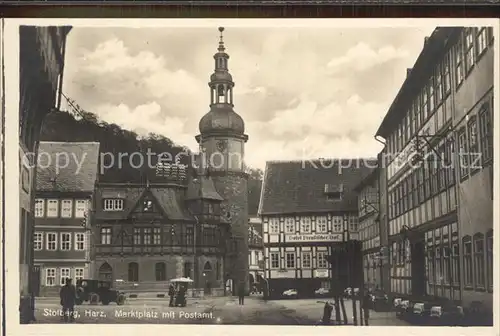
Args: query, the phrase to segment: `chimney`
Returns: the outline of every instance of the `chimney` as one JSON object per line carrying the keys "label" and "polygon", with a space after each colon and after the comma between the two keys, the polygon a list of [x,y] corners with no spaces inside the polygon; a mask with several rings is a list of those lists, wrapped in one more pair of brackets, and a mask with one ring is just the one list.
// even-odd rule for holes
{"label": "chimney", "polygon": [[429,38],[427,35],[424,39],[424,47],[427,45]]}
{"label": "chimney", "polygon": [[407,77],[411,74],[412,68],[407,68],[406,75],[407,73]]}

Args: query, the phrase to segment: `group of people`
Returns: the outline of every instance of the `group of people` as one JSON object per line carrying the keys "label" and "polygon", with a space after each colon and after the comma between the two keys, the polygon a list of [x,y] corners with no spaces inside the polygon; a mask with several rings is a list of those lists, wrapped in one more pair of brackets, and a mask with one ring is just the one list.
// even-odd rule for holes
{"label": "group of people", "polygon": [[184,306],[186,305],[186,299],[187,285],[183,284],[180,284],[178,288],[175,287],[173,283],[171,283],[169,287],[168,293],[169,299],[169,307]]}

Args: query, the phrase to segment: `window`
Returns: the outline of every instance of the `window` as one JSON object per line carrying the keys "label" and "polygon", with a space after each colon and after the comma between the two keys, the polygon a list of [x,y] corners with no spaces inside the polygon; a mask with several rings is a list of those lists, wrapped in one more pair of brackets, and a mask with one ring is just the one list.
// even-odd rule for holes
{"label": "window", "polygon": [[290,234],[295,232],[295,222],[294,218],[286,218],[285,221],[285,233],[286,233]]}
{"label": "window", "polygon": [[467,236],[463,238],[463,243],[464,265],[464,286],[467,287],[472,287],[473,283],[473,279],[472,258],[472,245],[470,236]]}
{"label": "window", "polygon": [[489,105],[485,104],[481,109],[479,113],[479,133],[481,149],[482,164],[488,163],[492,159],[493,153],[493,135],[491,119],[491,111]]}
{"label": "window", "polygon": [[443,78],[442,71],[442,64],[438,66],[436,70],[435,81],[436,88],[435,93],[435,98],[436,106],[438,106],[441,104],[443,96],[443,87],[442,82]]}
{"label": "window", "polygon": [[295,252],[286,252],[285,258],[286,264],[286,268],[295,268]]}
{"label": "window", "polygon": [[149,228],[144,228],[143,235],[143,241],[144,245],[150,245],[151,243],[151,229]]}
{"label": "window", "polygon": [[328,264],[326,256],[327,254],[327,252],[326,252],[321,251],[317,252],[317,268],[328,268]]}
{"label": "window", "polygon": [[422,91],[422,107],[423,121],[424,124],[427,119],[428,119],[429,113],[429,97],[428,93],[429,87],[425,86]]}
{"label": "window", "polygon": [[194,244],[194,231],[192,227],[187,227],[186,230],[186,245],[191,246]]}
{"label": "window", "polygon": [[436,77],[431,77],[429,83],[429,114],[432,114],[434,111],[436,102],[435,89],[436,81]]}
{"label": "window", "polygon": [[435,264],[433,247],[429,245],[426,257],[427,261],[427,279],[429,284],[434,284],[435,280]]}
{"label": "window", "polygon": [[56,269],[54,268],[48,268],[45,270],[46,274],[45,282],[46,286],[55,286],[56,284]]}
{"label": "window", "polygon": [[441,261],[442,263],[441,249],[440,247],[436,247],[435,250],[435,276],[436,284],[442,284],[442,268]]}
{"label": "window", "polygon": [[486,240],[486,259],[487,277],[488,287],[491,291],[493,288],[493,280],[494,282],[493,273],[494,268],[493,263],[493,230],[491,230],[487,233]]}
{"label": "window", "polygon": [[140,245],[141,243],[141,229],[139,228],[134,228],[134,232],[133,237],[134,241],[134,245]]}
{"label": "window", "polygon": [[349,216],[348,222],[349,224],[349,230],[350,232],[354,232],[358,231],[358,218],[354,216]]}
{"label": "window", "polygon": [[69,233],[61,233],[60,242],[60,247],[62,251],[69,251],[71,248],[71,234]]}
{"label": "window", "polygon": [[105,227],[100,229],[101,243],[102,244],[108,245],[111,244],[112,230],[111,228],[107,228]]}
{"label": "window", "polygon": [[312,257],[311,252],[302,252],[302,268],[311,268],[312,266]]}
{"label": "window", "polygon": [[36,232],[34,235],[34,249],[35,251],[39,251],[43,249],[43,234],[39,232]]}
{"label": "window", "polygon": [[87,211],[88,205],[88,201],[86,200],[76,200],[75,203],[75,217],[78,218],[84,218]]}
{"label": "window", "polygon": [[450,55],[451,54],[447,53],[444,58],[443,65],[443,79],[442,83],[443,89],[443,96],[445,97],[450,93],[451,87],[451,83],[450,62]]}
{"label": "window", "polygon": [[[160,228],[153,228],[153,245],[161,245],[161,232]],[[189,228],[188,228],[187,232],[189,232]],[[189,233],[187,235],[187,237],[189,237]]]}
{"label": "window", "polygon": [[58,215],[58,200],[47,200],[47,217],[57,217]]}
{"label": "window", "polygon": [[477,157],[479,154],[478,138],[477,129],[477,121],[475,116],[472,116],[467,124],[468,132],[468,141],[469,139],[468,146],[468,161],[469,165],[472,170],[479,168],[479,163]]}
{"label": "window", "polygon": [[476,42],[476,46],[477,58],[478,58],[484,53],[486,49],[488,44],[487,37],[487,32],[486,28],[482,27],[483,28],[477,28]]}
{"label": "window", "polygon": [[327,218],[325,217],[317,217],[316,220],[316,232],[319,233],[325,233],[328,231],[327,222]]}
{"label": "window", "polygon": [[86,250],[85,249],[85,234],[83,233],[75,233],[75,250],[80,251]]}
{"label": "window", "polygon": [[450,260],[451,256],[450,255],[450,250],[449,246],[443,246],[442,252],[443,254],[443,269],[442,271],[444,284],[450,284],[450,274],[451,264]]}
{"label": "window", "polygon": [[71,272],[70,268],[61,268],[60,271],[60,285],[63,286],[66,284],[66,279],[70,278],[71,276]]}
{"label": "window", "polygon": [[47,233],[46,238],[46,249],[51,251],[55,251],[57,248],[57,234],[55,233]]}
{"label": "window", "polygon": [[166,266],[164,262],[160,262],[155,264],[155,275],[156,281],[165,281],[166,279]]}
{"label": "window", "polygon": [[484,235],[480,234],[476,234],[474,237],[474,266],[475,280],[476,288],[485,289],[485,262]]}
{"label": "window", "polygon": [[269,227],[269,233],[272,234],[278,234],[280,230],[279,229],[279,219],[275,218],[271,219],[270,218]]}
{"label": "window", "polygon": [[62,200],[61,203],[61,217],[66,218],[71,218],[73,210],[72,212],[73,207],[72,200]]}
{"label": "window", "polygon": [[464,59],[463,51],[463,47],[462,42],[459,42],[455,47],[455,60],[456,64],[455,77],[455,83],[457,88],[460,86],[464,79],[464,64],[463,57]]}
{"label": "window", "polygon": [[280,266],[279,257],[279,253],[277,252],[271,252],[270,255],[270,268],[273,269],[278,269]]}
{"label": "window", "polygon": [[458,285],[460,281],[459,263],[460,257],[459,250],[459,246],[458,242],[452,244],[452,251],[451,259],[452,257],[451,272],[451,283],[455,285]]}
{"label": "window", "polygon": [[75,282],[84,278],[84,268],[75,268],[74,270],[74,274]]}
{"label": "window", "polygon": [[105,199],[104,202],[104,211],[122,211],[123,209],[124,203],[123,199]]}
{"label": "window", "polygon": [[460,176],[461,178],[465,177],[468,173],[468,155],[467,143],[465,127],[463,127],[459,129],[458,134],[458,141],[459,153],[458,151],[460,170]]}
{"label": "window", "polygon": [[35,217],[44,217],[45,213],[45,208],[44,210],[45,204],[45,203],[44,199],[36,199],[35,202]]}
{"label": "window", "polygon": [[470,71],[471,71],[474,64],[474,56],[475,58],[474,49],[474,28],[467,28],[465,32],[465,67],[467,75]]}
{"label": "window", "polygon": [[187,278],[191,278],[192,266],[193,265],[189,262],[185,262],[184,265],[183,276]]}
{"label": "window", "polygon": [[333,232],[342,232],[342,230],[343,218],[339,216],[335,216],[331,218],[333,219],[332,220]]}
{"label": "window", "polygon": [[301,233],[311,233],[311,219],[308,217],[302,217],[300,221],[301,228],[300,229]]}
{"label": "window", "polygon": [[134,262],[132,262],[128,264],[128,281],[137,282],[139,281],[139,267],[138,263]]}

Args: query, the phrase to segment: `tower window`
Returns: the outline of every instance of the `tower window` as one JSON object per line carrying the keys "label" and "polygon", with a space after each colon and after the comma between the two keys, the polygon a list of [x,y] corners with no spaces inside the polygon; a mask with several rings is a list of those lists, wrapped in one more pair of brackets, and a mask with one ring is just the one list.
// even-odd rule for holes
{"label": "tower window", "polygon": [[219,97],[224,96],[224,87],[223,85],[219,85],[218,88],[218,95]]}

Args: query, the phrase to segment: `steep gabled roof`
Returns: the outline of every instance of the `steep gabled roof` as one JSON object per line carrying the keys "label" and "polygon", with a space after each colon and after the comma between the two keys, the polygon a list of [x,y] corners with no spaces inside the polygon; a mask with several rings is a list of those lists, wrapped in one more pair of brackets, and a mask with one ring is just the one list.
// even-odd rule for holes
{"label": "steep gabled roof", "polygon": [[198,176],[195,180],[191,180],[188,185],[188,189],[186,197],[186,200],[205,199],[217,201],[222,201],[224,200],[216,190],[213,181],[210,177],[206,176]]}
{"label": "steep gabled roof", "polygon": [[79,192],[93,192],[95,184],[97,179],[99,159],[99,148],[100,144],[97,142],[40,142],[38,151],[36,187],[37,191]]}
{"label": "steep gabled roof", "polygon": [[[98,186],[95,196],[96,202],[96,218],[102,220],[115,220],[126,219],[148,192],[153,196],[163,215],[170,220],[182,220],[191,221],[195,219],[188,212],[183,200],[184,191],[175,187],[169,186],[159,187],[153,186],[148,189],[143,186],[132,186],[124,184],[122,185]],[[104,199],[124,199],[124,207],[123,211],[103,211],[103,203]]]}
{"label": "steep gabled roof", "polygon": [[[267,162],[265,171],[259,210],[259,215],[275,215],[342,211],[357,211],[357,196],[354,189],[359,183],[371,170],[377,163],[376,159],[334,159],[330,160],[298,161],[275,161]],[[342,199],[332,201],[327,199],[325,192],[331,186],[338,186],[342,191]]]}

